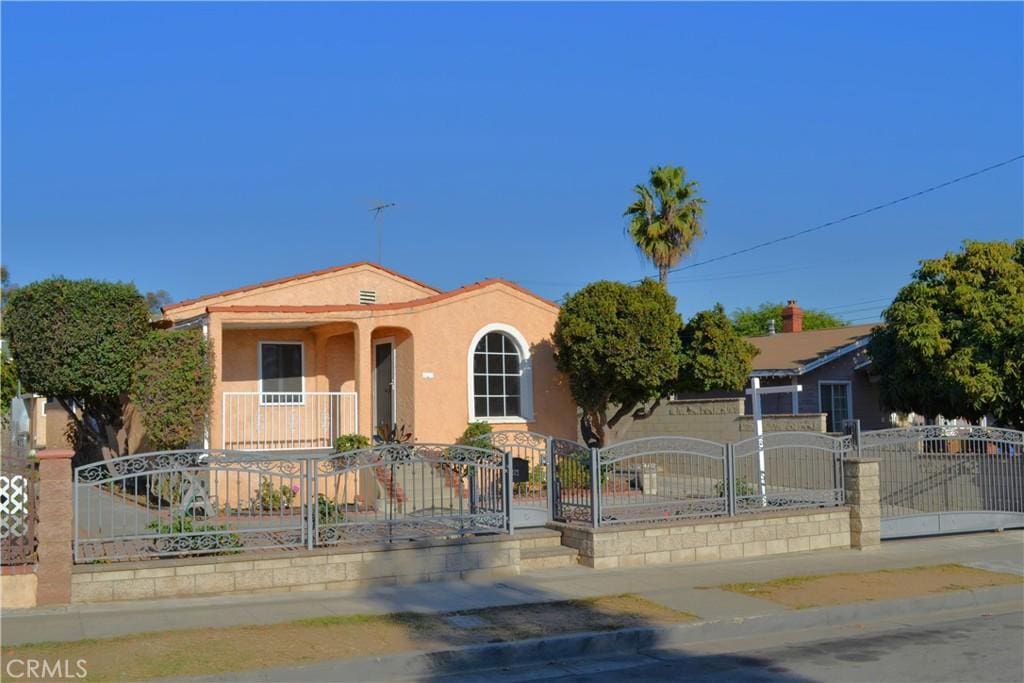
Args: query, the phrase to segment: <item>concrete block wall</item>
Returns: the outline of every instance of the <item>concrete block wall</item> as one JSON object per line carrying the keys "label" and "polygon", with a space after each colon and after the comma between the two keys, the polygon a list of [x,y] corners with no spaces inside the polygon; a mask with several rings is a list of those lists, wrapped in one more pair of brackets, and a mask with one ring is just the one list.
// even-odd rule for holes
{"label": "concrete block wall", "polygon": [[578,549],[581,564],[598,569],[647,566],[755,557],[829,548],[850,548],[850,511],[843,506],[826,510],[816,509],[783,511],[737,517],[684,521],[668,524],[604,527],[597,529],[559,525],[563,545]]}
{"label": "concrete block wall", "polygon": [[[656,436],[685,436],[723,443],[730,443],[754,436],[754,417],[745,413],[743,397],[729,398],[690,399],[670,402],[658,408],[650,417],[640,420],[625,418],[615,430],[614,437],[616,441]],[[817,413],[795,415],[781,414],[763,416],[765,432],[782,431],[825,432],[825,415]]]}
{"label": "concrete block wall", "polygon": [[391,548],[348,550],[329,549],[307,552],[267,553],[259,555],[242,555],[76,566],[71,577],[71,603],[83,603],[228,594],[339,590],[364,586],[518,575],[520,562],[519,541],[514,536],[476,537],[462,541],[397,544]]}

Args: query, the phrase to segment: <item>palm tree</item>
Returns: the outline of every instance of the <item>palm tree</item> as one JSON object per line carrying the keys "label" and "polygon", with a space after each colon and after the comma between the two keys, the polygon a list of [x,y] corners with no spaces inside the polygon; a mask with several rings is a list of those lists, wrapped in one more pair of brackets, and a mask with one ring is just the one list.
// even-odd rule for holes
{"label": "palm tree", "polygon": [[634,189],[638,197],[623,213],[630,218],[626,231],[640,252],[658,268],[661,285],[667,285],[668,272],[690,251],[694,242],[703,236],[702,224],[704,199],[698,195],[698,181],[687,180],[684,167],[662,166],[651,170],[650,187],[638,183]]}

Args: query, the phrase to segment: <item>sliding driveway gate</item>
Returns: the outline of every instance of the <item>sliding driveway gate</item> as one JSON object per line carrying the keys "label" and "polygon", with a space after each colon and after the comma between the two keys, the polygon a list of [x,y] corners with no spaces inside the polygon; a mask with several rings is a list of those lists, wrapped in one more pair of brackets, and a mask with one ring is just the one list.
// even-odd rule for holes
{"label": "sliding driveway gate", "polygon": [[896,538],[936,534],[1024,527],[1024,466],[1021,461],[1024,448],[1024,432],[984,427],[927,426],[864,432],[860,434],[859,452],[862,456],[880,459],[881,538]]}

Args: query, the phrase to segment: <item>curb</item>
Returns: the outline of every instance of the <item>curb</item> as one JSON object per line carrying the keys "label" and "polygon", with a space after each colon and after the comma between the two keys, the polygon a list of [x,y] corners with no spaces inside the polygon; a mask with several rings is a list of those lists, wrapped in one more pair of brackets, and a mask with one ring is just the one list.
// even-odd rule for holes
{"label": "curb", "polygon": [[943,595],[825,607],[776,614],[713,620],[659,627],[640,627],[607,632],[591,632],[465,647],[432,652],[411,652],[387,656],[324,662],[303,666],[277,668],[187,679],[193,681],[283,681],[288,680],[389,681],[418,677],[443,677],[458,674],[479,673],[516,666],[597,655],[603,657],[632,654],[652,648],[676,647],[696,643],[819,627],[832,626],[933,612],[938,612],[1018,601],[1024,598],[1024,589],[1019,584],[948,593]]}

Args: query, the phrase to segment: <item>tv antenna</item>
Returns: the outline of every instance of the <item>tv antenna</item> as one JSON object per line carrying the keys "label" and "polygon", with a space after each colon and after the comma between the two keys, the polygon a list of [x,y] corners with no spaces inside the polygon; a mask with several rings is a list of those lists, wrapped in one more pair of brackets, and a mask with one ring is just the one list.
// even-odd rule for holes
{"label": "tv antenna", "polygon": [[392,202],[379,202],[370,209],[368,210],[374,214],[373,219],[377,229],[378,245],[378,265],[382,265],[382,227],[379,220],[385,209],[396,207],[396,203]]}

